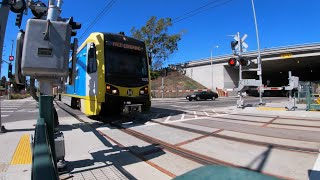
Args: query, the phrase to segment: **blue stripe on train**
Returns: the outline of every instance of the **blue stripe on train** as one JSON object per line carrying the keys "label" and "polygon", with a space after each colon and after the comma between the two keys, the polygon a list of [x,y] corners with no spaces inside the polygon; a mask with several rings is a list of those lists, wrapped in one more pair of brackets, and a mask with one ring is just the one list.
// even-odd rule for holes
{"label": "blue stripe on train", "polygon": [[[66,88],[66,93],[80,96],[86,96],[86,61],[87,47],[85,46],[77,55],[77,59],[76,70],[77,70],[76,74],[75,81],[74,85],[67,85]],[[70,62],[69,64],[69,68],[71,68],[72,64]]]}

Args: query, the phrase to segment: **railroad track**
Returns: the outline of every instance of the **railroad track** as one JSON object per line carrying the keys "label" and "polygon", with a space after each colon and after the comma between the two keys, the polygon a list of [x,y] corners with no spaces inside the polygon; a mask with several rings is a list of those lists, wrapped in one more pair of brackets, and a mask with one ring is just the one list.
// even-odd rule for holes
{"label": "railroad track", "polygon": [[[168,151],[181,157],[185,158],[203,165],[207,165],[214,164],[235,167],[255,171],[257,170],[246,167],[240,166],[235,164],[211,157],[192,151],[186,149],[173,144],[168,143],[163,141],[147,135],[128,128],[125,128],[122,124],[122,122],[114,122],[109,124],[114,127],[127,134],[148,143],[156,145],[162,149]],[[204,135],[230,140],[241,142],[249,144],[253,144],[267,147],[271,146],[275,148],[292,151],[300,151],[304,153],[320,153],[313,149],[296,147],[276,144],[262,142],[249,140],[221,135],[202,131],[184,127],[168,124],[158,122],[154,122],[166,126],[199,134]],[[146,162],[163,172],[167,174],[171,177],[176,177],[171,172],[160,167],[150,162]],[[59,107],[77,119],[82,122],[86,122],[75,114],[57,103]],[[99,133],[115,143],[120,147],[125,148],[124,146],[101,131],[98,130]],[[259,172],[268,175],[276,177],[282,179],[292,179],[287,177],[277,175],[262,171],[258,171]],[[138,154],[128,149],[130,152],[138,158],[144,161],[147,161],[142,154]],[[93,129],[98,128],[92,126]]]}

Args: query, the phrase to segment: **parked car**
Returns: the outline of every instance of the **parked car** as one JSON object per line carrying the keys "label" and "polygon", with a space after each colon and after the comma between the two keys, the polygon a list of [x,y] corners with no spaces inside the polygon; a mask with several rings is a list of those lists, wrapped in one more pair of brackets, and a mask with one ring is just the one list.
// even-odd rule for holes
{"label": "parked car", "polygon": [[209,92],[205,91],[206,92],[196,92],[190,95],[187,95],[186,98],[187,99],[190,101],[194,100],[198,100],[197,101],[202,99],[205,100],[209,99],[216,100],[214,99],[218,98],[218,94],[214,92],[210,91]]}

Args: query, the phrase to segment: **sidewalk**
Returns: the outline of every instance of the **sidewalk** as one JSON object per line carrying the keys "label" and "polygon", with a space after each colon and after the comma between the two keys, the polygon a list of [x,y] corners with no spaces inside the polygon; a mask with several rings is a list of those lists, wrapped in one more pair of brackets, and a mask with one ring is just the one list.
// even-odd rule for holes
{"label": "sidewalk", "polygon": [[34,126],[33,126],[36,122],[36,120],[27,120],[23,121],[13,122],[8,123],[4,123],[5,127],[9,131],[0,135],[0,146],[1,144],[0,153],[0,180],[26,180],[31,179],[31,166],[32,160],[30,144],[30,140],[29,136],[34,133]]}
{"label": "sidewalk", "polygon": [[250,103],[247,107],[241,108],[237,108],[236,105],[232,106],[219,108],[215,108],[216,111],[223,111],[230,114],[235,113],[241,113],[254,114],[267,115],[284,116],[288,117],[309,118],[313,119],[315,118],[320,119],[320,111],[306,111],[306,105],[304,104],[296,104],[297,109],[294,111],[288,111],[285,107],[287,106],[288,102],[289,101],[282,101],[280,102],[266,103],[265,105],[251,104]]}

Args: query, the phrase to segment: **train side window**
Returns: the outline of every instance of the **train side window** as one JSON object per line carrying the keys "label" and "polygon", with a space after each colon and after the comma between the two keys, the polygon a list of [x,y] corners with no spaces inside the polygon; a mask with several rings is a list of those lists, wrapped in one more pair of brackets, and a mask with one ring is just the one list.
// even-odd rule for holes
{"label": "train side window", "polygon": [[94,43],[91,43],[89,46],[87,56],[87,72],[89,73],[93,73],[97,71],[97,65],[96,52],[96,48]]}

